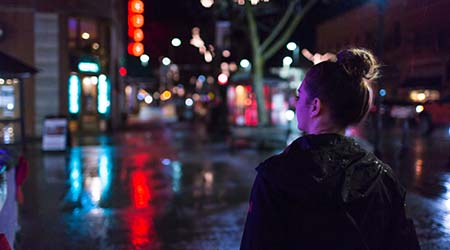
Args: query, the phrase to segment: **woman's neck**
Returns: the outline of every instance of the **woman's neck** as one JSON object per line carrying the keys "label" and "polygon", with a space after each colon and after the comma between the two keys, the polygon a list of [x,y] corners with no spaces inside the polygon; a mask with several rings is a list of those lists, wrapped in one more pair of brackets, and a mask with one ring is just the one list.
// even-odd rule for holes
{"label": "woman's neck", "polygon": [[345,129],[334,126],[334,122],[327,121],[329,120],[317,119],[319,120],[314,120],[317,122],[313,122],[308,130],[309,131],[304,131],[308,134],[325,134],[332,133],[344,135],[345,133]]}

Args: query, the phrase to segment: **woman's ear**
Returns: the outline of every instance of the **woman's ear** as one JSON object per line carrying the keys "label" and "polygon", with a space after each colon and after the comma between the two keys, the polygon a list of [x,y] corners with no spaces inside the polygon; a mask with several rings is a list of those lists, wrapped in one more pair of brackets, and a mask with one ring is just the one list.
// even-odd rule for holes
{"label": "woman's ear", "polygon": [[310,111],[311,117],[315,117],[319,115],[322,110],[323,109],[322,104],[320,99],[316,97],[312,100],[310,108],[311,109]]}

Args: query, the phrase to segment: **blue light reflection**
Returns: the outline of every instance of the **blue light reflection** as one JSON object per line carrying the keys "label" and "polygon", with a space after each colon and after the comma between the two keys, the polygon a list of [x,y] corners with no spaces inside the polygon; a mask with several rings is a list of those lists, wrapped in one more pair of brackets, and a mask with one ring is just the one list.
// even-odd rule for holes
{"label": "blue light reflection", "polygon": [[83,177],[82,176],[81,152],[81,148],[77,147],[79,148],[72,148],[70,154],[69,162],[68,166],[69,170],[69,178],[70,188],[66,196],[66,200],[70,202],[75,203],[79,202],[82,190]]}
{"label": "blue light reflection", "polygon": [[175,192],[179,192],[180,190],[181,184],[182,170],[181,163],[177,161],[174,161],[172,164],[173,173],[172,176],[172,190]]}
{"label": "blue light reflection", "polygon": [[[66,201],[83,207],[89,209],[97,208],[102,201],[109,198],[111,182],[111,174],[113,166],[112,155],[112,148],[108,146],[101,146],[83,150],[80,148],[72,148],[70,152],[70,157],[68,163],[70,189],[66,195]],[[91,174],[84,175],[83,171]],[[92,175],[92,173],[99,173],[97,175]]]}
{"label": "blue light reflection", "polygon": [[445,210],[446,210],[445,213],[443,220],[443,224],[447,232],[450,233],[450,174],[449,176],[448,174],[442,177],[446,178],[446,182],[442,185],[444,185],[446,189],[446,192],[443,196],[443,200],[444,198],[442,205],[443,205]]}
{"label": "blue light reflection", "polygon": [[102,194],[101,195],[102,199],[106,199],[109,195],[110,186],[111,182],[112,160],[112,157],[111,148],[109,147],[103,146],[100,151],[99,164],[98,162],[99,170],[99,175],[101,182],[101,190]]}

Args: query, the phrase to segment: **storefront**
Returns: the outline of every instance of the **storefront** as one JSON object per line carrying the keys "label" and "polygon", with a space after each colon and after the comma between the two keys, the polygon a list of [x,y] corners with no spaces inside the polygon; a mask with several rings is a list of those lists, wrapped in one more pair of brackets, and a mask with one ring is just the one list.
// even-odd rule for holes
{"label": "storefront", "polygon": [[111,128],[111,122],[110,112],[112,103],[111,94],[111,77],[110,60],[111,56],[110,45],[110,30],[109,23],[105,20],[93,18],[75,16],[68,18],[68,46],[70,66],[70,70],[67,76],[67,106],[69,117],[69,130],[71,133],[86,132],[104,132]]}
{"label": "storefront", "polygon": [[24,84],[23,79],[29,77],[38,71],[32,67],[27,65],[8,55],[0,52],[0,144],[23,144],[24,142],[25,127],[24,118]]}
{"label": "storefront", "polygon": [[[229,113],[229,121],[231,126],[258,126],[258,118],[256,102],[256,96],[253,90],[253,87],[248,79],[242,78],[233,79],[227,91],[227,101]],[[286,113],[293,105],[291,100],[294,96],[290,90],[287,82],[283,79],[273,78],[272,79],[266,78],[263,89],[265,104],[265,108],[268,112],[270,125],[277,126],[284,126],[288,124]]]}
{"label": "storefront", "polygon": [[80,71],[71,73],[68,80],[68,106],[70,118],[69,128],[71,132],[80,131],[106,131],[108,128],[108,123],[110,114],[111,102],[111,85],[107,75],[102,73],[101,72],[98,64],[91,62],[80,62],[78,67]]}

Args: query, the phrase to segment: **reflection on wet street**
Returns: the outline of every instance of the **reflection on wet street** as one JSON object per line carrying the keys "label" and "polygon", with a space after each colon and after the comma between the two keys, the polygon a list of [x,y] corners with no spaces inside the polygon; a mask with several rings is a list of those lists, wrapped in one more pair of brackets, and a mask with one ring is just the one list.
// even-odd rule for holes
{"label": "reflection on wet street", "polygon": [[[29,153],[32,166],[31,173],[24,189],[25,203],[21,209],[21,220],[20,249],[218,249],[234,249],[238,248],[252,176],[245,176],[258,162],[260,156],[253,150],[241,155],[230,156],[224,144],[210,144],[205,146],[206,138],[202,140],[185,128],[168,129],[161,126],[152,126],[148,129],[122,132],[110,138],[82,138],[66,153],[44,153],[36,149]],[[238,166],[247,162],[248,166]]]}
{"label": "reflection on wet street", "polygon": [[[394,127],[384,131],[380,140],[380,148],[379,157],[389,164],[398,175],[402,184],[407,187],[408,191],[407,198],[407,212],[414,220],[422,249],[450,249],[450,132],[448,128],[442,128],[436,129],[430,136],[422,136],[416,131],[412,129],[407,131],[405,137],[405,131],[398,127]],[[370,138],[370,135],[366,132],[363,137]]]}
{"label": "reflection on wet street", "polygon": [[[154,124],[147,127],[119,132],[112,136],[86,137],[77,139],[67,153],[42,153],[39,147],[31,148],[28,153],[31,166],[29,177],[24,187],[25,202],[20,209],[20,231],[17,249],[193,249],[238,249],[247,208],[247,200],[257,164],[271,154],[279,152],[282,148],[262,151],[244,148],[231,152],[225,143],[211,141],[202,131],[201,127],[187,124],[168,125]],[[402,183],[409,189],[407,213],[414,219],[423,249],[450,249],[450,168],[449,164],[450,136],[445,129],[436,131],[429,137],[417,136],[412,129],[406,142],[400,131],[394,128],[382,134],[379,157],[388,162],[399,175]],[[352,131],[371,142],[371,135],[364,131]]]}

